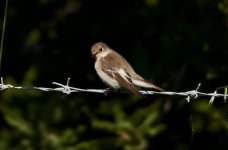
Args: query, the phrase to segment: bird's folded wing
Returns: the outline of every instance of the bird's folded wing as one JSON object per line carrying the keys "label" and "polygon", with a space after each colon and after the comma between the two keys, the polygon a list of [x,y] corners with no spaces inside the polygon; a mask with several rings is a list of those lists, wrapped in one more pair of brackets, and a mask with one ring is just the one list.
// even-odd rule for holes
{"label": "bird's folded wing", "polygon": [[139,97],[142,97],[141,93],[139,92],[138,88],[133,85],[132,80],[131,80],[129,75],[124,71],[126,70],[121,69],[117,72],[112,71],[108,70],[107,72],[108,74],[109,75],[119,82],[120,85],[125,88],[129,90],[134,94]]}
{"label": "bird's folded wing", "polygon": [[141,97],[141,94],[138,89],[132,82],[131,78],[128,72],[123,68],[121,68],[125,66],[121,64],[122,63],[118,61],[114,58],[108,55],[106,57],[100,60],[100,64],[103,72],[107,73],[108,75],[114,79],[123,87],[129,90],[136,95],[136,96]]}

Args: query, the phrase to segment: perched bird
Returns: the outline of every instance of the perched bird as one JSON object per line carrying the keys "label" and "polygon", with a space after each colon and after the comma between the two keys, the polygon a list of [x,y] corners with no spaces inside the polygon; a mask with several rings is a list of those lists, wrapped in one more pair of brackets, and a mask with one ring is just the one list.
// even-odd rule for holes
{"label": "perched bird", "polygon": [[146,88],[150,88],[155,89],[159,91],[164,91],[164,90],[157,86],[148,82],[136,73],[128,62],[118,53],[113,50],[106,44],[102,42],[96,42],[91,48],[91,53],[94,58],[95,56],[95,69],[100,78],[109,86],[112,88],[117,89],[121,88],[121,87],[125,88],[129,90],[136,95],[136,96],[141,97],[141,93],[139,91],[139,87]]}

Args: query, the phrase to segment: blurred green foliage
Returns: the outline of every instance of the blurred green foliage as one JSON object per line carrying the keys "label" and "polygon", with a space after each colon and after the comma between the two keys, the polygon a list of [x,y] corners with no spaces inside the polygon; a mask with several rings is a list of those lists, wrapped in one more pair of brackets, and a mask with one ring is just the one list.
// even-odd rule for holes
{"label": "blurred green foliage", "polygon": [[[4,77],[4,83],[23,86],[37,86],[52,87],[51,82],[55,81],[64,83],[67,78],[71,77],[70,86],[85,88],[106,88],[95,73],[94,66],[94,60],[90,58],[90,46],[97,41],[103,41],[120,53],[132,64],[137,72],[149,80],[169,91],[182,91],[194,89],[198,83],[202,83],[201,91],[212,92],[218,87],[227,85],[228,63],[227,59],[228,53],[228,5],[227,0],[194,0],[180,1],[158,0],[106,1],[73,0],[59,1],[45,0],[21,1],[11,0],[9,3],[4,43],[4,48],[0,75]],[[128,94],[115,93],[107,96],[89,93],[76,93],[69,95],[65,95],[55,92],[48,92],[17,90],[0,91],[0,150],[31,150],[35,149],[50,150],[88,150],[113,149],[135,150],[160,149],[179,150],[187,149],[228,150],[228,114],[227,103],[223,103],[223,99],[217,98],[212,106],[208,105],[209,97],[200,97],[190,103],[181,97],[160,96],[152,95],[140,100]],[[0,1],[0,25],[2,26],[5,1]]]}

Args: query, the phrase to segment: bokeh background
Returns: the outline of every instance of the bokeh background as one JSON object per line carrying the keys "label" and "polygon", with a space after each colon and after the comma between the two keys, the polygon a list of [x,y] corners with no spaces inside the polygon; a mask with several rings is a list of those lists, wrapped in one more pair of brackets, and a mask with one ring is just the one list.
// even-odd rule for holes
{"label": "bokeh background", "polygon": [[[101,0],[67,0],[63,1],[57,0],[9,0],[8,10],[0,75],[4,78],[4,83],[22,86],[40,86],[54,88],[53,81],[65,84],[68,77],[71,77],[70,86],[82,88],[102,89],[107,87],[101,82],[94,69],[94,61],[91,57],[90,48],[95,42],[102,41],[123,55],[132,65],[138,73],[150,81],[169,91],[186,91],[195,89],[199,83],[203,83],[199,91],[206,92],[213,92],[216,88],[227,85],[228,63],[228,0],[187,0],[183,1],[175,0],[117,0],[113,1]],[[138,99],[130,94],[112,93],[107,96],[93,93],[74,93],[67,95],[56,92],[43,92],[32,90],[8,90],[0,92],[0,150],[23,150],[104,150],[145,150],[149,149],[180,150],[191,149],[228,150],[228,104],[221,98],[216,98],[212,106],[207,106],[211,97],[199,97],[187,104],[185,97],[154,95],[142,99]],[[2,28],[5,5],[5,0],[1,0],[0,5],[0,24]],[[217,91],[223,93],[224,89]]]}

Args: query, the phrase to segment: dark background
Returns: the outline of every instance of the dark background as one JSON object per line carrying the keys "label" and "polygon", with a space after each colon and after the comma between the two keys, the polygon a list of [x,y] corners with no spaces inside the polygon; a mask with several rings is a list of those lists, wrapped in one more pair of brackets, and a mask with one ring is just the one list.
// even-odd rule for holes
{"label": "dark background", "polygon": [[[213,92],[216,88],[227,85],[228,43],[228,4],[226,0],[187,0],[183,1],[173,0],[118,0],[114,1],[98,0],[68,0],[64,1],[52,0],[10,0],[8,10],[0,75],[4,78],[4,83],[21,86],[30,86],[57,87],[51,84],[54,81],[65,84],[68,77],[71,77],[70,86],[82,88],[89,88],[102,89],[108,87],[101,82],[94,69],[94,61],[91,57],[90,48],[95,42],[102,41],[121,54],[129,61],[138,73],[150,81],[169,91],[183,91],[194,90],[199,83],[203,83],[199,90],[203,92]],[[35,149],[74,150],[96,150],[105,149],[144,150],[149,149],[180,150],[191,149],[228,150],[228,107],[222,98],[216,98],[212,106],[207,106],[211,97],[199,97],[188,104],[185,97],[173,96],[152,95],[142,99],[138,99],[130,94],[112,93],[107,96],[93,93],[73,93],[66,95],[59,92],[44,92],[32,90],[8,90],[0,92],[0,149],[31,150]],[[1,28],[4,17],[5,0],[0,2],[0,22]],[[221,89],[217,92],[223,93],[225,89]]]}

